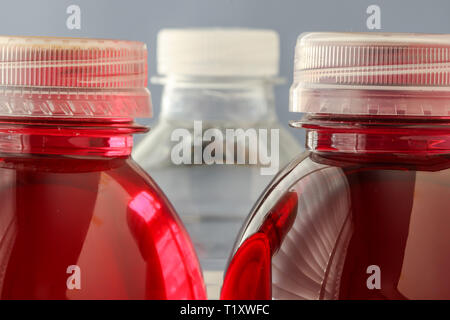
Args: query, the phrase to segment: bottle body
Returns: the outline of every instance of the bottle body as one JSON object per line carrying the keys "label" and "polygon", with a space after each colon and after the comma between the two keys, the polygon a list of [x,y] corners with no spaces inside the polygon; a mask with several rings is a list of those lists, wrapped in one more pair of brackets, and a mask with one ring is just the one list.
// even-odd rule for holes
{"label": "bottle body", "polygon": [[[275,115],[272,86],[259,80],[247,83],[241,79],[234,79],[227,81],[215,79],[209,81],[193,79],[188,88],[179,81],[169,82],[165,86],[162,102],[162,111],[157,125],[137,147],[134,154],[138,162],[155,180],[165,192],[179,214],[192,238],[205,274],[206,282],[210,282],[217,293],[220,286],[222,274],[236,236],[245,218],[260,194],[272,179],[277,170],[270,174],[262,174],[261,168],[267,167],[258,159],[254,162],[249,161],[252,155],[258,157],[258,152],[263,152],[270,156],[278,156],[279,165],[285,165],[301,148],[288,131],[280,125]],[[188,145],[191,152],[187,163],[176,163],[173,158],[174,150],[184,139],[174,139],[173,133],[180,129],[185,130],[185,137],[189,137]],[[208,163],[204,156],[212,142],[220,143],[223,148],[218,162]],[[251,144],[249,137],[239,140],[237,129],[255,137],[262,135],[267,137],[266,143]],[[241,151],[245,158],[244,162],[239,162],[238,156]],[[207,137],[208,131],[213,132],[218,139]],[[270,136],[273,131],[277,134],[276,141]],[[227,135],[228,130],[233,130],[233,136]],[[218,299],[218,293],[209,295]],[[229,157],[231,151],[233,156]]]}
{"label": "bottle body", "polygon": [[[332,122],[307,120],[301,125],[307,128],[307,142],[310,150],[286,167],[272,183],[255,207],[238,240],[233,257],[229,265],[222,293],[224,299],[272,298],[277,299],[449,299],[450,285],[445,274],[450,266],[450,238],[444,228],[449,219],[450,167],[448,122],[441,119],[441,126],[431,122],[408,124],[384,123],[375,117],[366,123],[360,118],[356,125],[362,130],[357,134],[353,125],[346,129],[343,120]],[[242,277],[251,267],[254,274],[246,279]],[[413,130],[421,130],[420,135]]]}
{"label": "bottle body", "polygon": [[[2,123],[0,136],[3,141],[19,141],[22,150],[33,150],[33,153],[11,153],[13,145],[3,144],[0,159],[1,202],[0,259],[0,299],[204,299],[205,295],[199,265],[189,237],[172,207],[155,183],[129,156],[129,146],[124,141],[131,141],[131,135],[118,133],[118,128],[108,128],[108,139],[99,138],[99,126],[107,127],[112,124],[78,127],[72,123],[58,126],[50,122],[44,133],[35,124],[19,125],[23,138],[18,140],[15,125]],[[66,131],[68,126],[77,132],[66,137],[61,133]],[[77,155],[67,154],[68,150],[78,150]],[[51,154],[58,149],[60,154]],[[123,154],[112,156],[108,154]]]}
{"label": "bottle body", "polygon": [[190,240],[173,208],[153,181],[130,157],[133,144],[133,134],[148,131],[145,127],[137,126],[132,119],[151,116],[150,92],[147,88],[147,46],[141,42],[99,39],[36,37],[0,37],[2,75],[0,84],[0,299],[204,299],[205,295],[200,268]]}

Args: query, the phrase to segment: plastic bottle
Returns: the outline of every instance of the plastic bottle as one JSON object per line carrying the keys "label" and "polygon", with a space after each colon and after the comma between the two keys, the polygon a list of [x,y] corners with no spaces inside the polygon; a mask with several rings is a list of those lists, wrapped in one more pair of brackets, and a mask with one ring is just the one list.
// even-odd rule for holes
{"label": "plastic bottle", "polygon": [[222,292],[223,299],[263,298],[286,299],[450,299],[450,284],[447,273],[450,268],[450,237],[447,230],[450,214],[450,35],[395,34],[381,33],[312,33],[300,36],[296,49],[294,83],[291,89],[291,111],[305,113],[303,119],[291,125],[305,128],[308,153],[300,156],[282,171],[260,199],[243,228],[227,272]]}
{"label": "plastic bottle", "polygon": [[190,240],[173,208],[153,181],[131,158],[132,134],[146,131],[145,127],[138,126],[133,121],[133,117],[146,117],[151,115],[150,96],[147,87],[147,51],[144,43],[107,40],[25,37],[0,37],[0,299],[197,299],[206,298],[199,265]]}
{"label": "plastic bottle", "polygon": [[[273,86],[278,80],[279,41],[276,32],[268,30],[234,29],[168,29],[160,31],[158,38],[158,71],[162,77],[156,80],[164,85],[160,117],[156,126],[137,147],[134,155],[139,164],[148,171],[165,192],[184,222],[192,238],[203,269],[210,298],[218,298],[225,265],[240,227],[255,201],[281,166],[291,160],[300,149],[296,141],[278,121],[275,110]],[[213,141],[224,146],[221,154],[216,156],[223,163],[209,162],[204,156]],[[251,130],[257,140],[250,142],[248,138],[240,141],[235,137],[227,138],[227,130]],[[187,161],[180,163],[178,146],[182,141],[187,142],[189,151]],[[261,151],[273,157],[273,172],[260,158]],[[259,129],[267,130],[267,143],[254,144],[264,135]],[[208,136],[208,133],[222,135],[222,138]],[[240,162],[240,155],[244,154],[246,160]],[[279,135],[272,140],[272,131]],[[283,147],[278,150],[277,143]],[[259,158],[252,162],[252,157]]]}

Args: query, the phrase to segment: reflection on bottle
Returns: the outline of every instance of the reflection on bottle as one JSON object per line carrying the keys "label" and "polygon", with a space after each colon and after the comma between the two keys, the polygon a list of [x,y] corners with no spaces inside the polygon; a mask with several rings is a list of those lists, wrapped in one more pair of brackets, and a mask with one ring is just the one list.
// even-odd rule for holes
{"label": "reflection on bottle", "polygon": [[290,230],[297,215],[298,199],[296,192],[287,192],[274,206],[265,217],[264,221],[258,231],[247,239],[239,248],[229,266],[223,286],[221,295],[222,299],[233,300],[253,299],[258,300],[271,298],[271,258],[278,250],[286,235]]}
{"label": "reflection on bottle", "polygon": [[186,232],[172,216],[166,204],[148,191],[140,191],[128,204],[128,224],[134,236],[144,259],[147,263],[146,292],[146,299],[190,299],[200,296],[203,288],[197,268],[197,261],[192,247],[188,241]]}
{"label": "reflection on bottle", "polygon": [[351,218],[350,191],[347,181],[341,169],[329,167],[313,171],[299,180],[292,188],[299,196],[298,213],[278,252],[272,259],[272,296],[276,299],[329,299],[336,298],[339,292],[339,279],[341,275],[347,247],[352,230]]}

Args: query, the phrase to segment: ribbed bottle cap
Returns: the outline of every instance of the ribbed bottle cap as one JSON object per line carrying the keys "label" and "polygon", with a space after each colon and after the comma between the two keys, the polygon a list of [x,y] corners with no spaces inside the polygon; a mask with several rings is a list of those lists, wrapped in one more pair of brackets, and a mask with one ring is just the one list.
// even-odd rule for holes
{"label": "ribbed bottle cap", "polygon": [[147,50],[145,44],[140,42],[109,40],[41,37],[0,37],[0,116],[91,118],[122,118],[146,117],[151,115],[150,93],[147,88]]}
{"label": "ribbed bottle cap", "polygon": [[450,116],[450,35],[383,33],[308,33],[300,36],[296,46],[294,69],[294,79],[290,96],[290,110],[296,112],[340,114],[400,115],[423,116]]}
{"label": "ribbed bottle cap", "polygon": [[279,38],[277,32],[270,30],[246,29],[207,29],[165,29],[160,31],[158,35],[158,73],[162,75],[173,74],[195,76],[241,76],[245,77],[264,76],[270,77],[278,75],[279,67]]}

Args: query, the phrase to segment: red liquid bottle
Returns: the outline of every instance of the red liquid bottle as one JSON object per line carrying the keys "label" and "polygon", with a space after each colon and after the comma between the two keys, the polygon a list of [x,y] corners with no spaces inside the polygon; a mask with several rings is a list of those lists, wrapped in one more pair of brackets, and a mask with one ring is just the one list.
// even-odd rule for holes
{"label": "red liquid bottle", "polygon": [[150,116],[150,96],[147,88],[147,51],[144,43],[123,41],[80,39],[3,37],[0,42],[0,185],[0,299],[205,299],[205,291],[198,262],[189,238],[171,205],[149,176],[140,169],[131,157],[132,134],[147,131],[133,122],[133,118]]}
{"label": "red liquid bottle", "polygon": [[[294,84],[291,89],[291,111],[306,113],[304,119],[291,125],[306,128],[306,145],[309,150],[283,170],[260,198],[243,228],[229,264],[222,291],[222,299],[450,299],[450,236],[446,228],[450,222],[450,63],[450,35],[327,33],[313,33],[300,36],[296,49]],[[250,274],[244,280],[241,274]]]}

